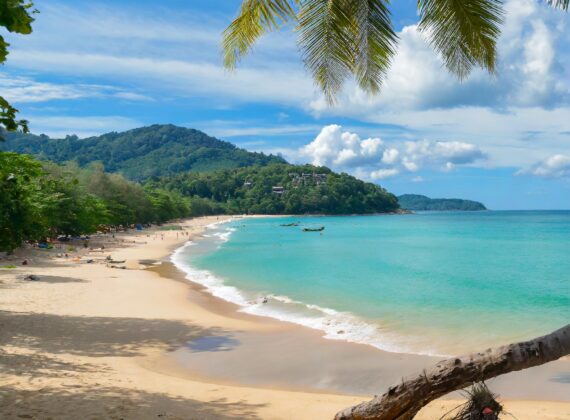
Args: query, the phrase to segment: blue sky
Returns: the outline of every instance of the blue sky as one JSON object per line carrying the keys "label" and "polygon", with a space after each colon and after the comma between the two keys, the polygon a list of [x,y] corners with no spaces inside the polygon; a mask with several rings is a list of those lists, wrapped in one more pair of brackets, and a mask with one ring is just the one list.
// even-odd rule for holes
{"label": "blue sky", "polygon": [[325,165],[382,185],[396,193],[421,193],[436,197],[460,197],[481,200],[492,209],[570,209],[570,15],[550,9],[538,0],[506,0],[506,23],[499,44],[498,76],[492,77],[479,70],[461,84],[446,72],[437,56],[416,29],[415,0],[393,1],[392,12],[400,38],[399,49],[381,95],[370,98],[349,81],[335,108],[328,107],[301,64],[292,28],[265,37],[233,74],[221,69],[220,34],[239,9],[239,0],[181,1],[40,1],[32,36],[6,35],[12,46],[8,62],[0,73],[0,89],[31,122],[32,132],[58,136],[74,133],[82,137],[157,123],[171,123],[198,129],[251,150],[280,153],[293,162],[308,162]]}

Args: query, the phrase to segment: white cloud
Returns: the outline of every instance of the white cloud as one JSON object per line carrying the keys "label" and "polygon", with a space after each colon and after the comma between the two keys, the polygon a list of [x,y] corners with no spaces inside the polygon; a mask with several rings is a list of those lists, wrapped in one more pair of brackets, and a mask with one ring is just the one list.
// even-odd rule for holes
{"label": "white cloud", "polygon": [[384,146],[382,140],[378,138],[369,138],[362,141],[357,134],[346,131],[343,131],[341,126],[337,125],[330,125],[324,127],[314,140],[299,151],[300,156],[308,159],[312,164],[339,167],[360,166],[380,161],[384,151]]}
{"label": "white cloud", "polygon": [[379,180],[395,176],[395,175],[399,174],[400,170],[393,168],[389,168],[391,169],[379,169],[371,172],[369,177],[373,180]]}
{"label": "white cloud", "polygon": [[417,172],[423,168],[436,169],[443,171],[449,171],[460,165],[470,165],[486,158],[485,154],[474,144],[456,141],[434,141],[424,140],[403,142],[392,142],[389,147],[378,137],[363,139],[357,134],[343,129],[340,125],[330,125],[322,128],[320,132],[313,141],[297,150],[282,151],[289,159],[299,162],[309,162],[315,165],[332,167],[333,169],[346,171],[364,179],[379,180],[394,176],[406,172]]}
{"label": "white cloud", "polygon": [[472,164],[478,160],[485,159],[485,155],[476,145],[468,143],[455,141],[444,142],[440,141],[435,142],[423,139],[419,141],[411,142],[406,142],[406,154],[403,163],[406,168],[411,171],[416,171],[425,164],[432,164],[437,165],[442,169],[447,171],[453,169],[455,165]]}
{"label": "white cloud", "polygon": [[526,173],[541,177],[556,178],[570,178],[570,155],[556,154],[536,164],[528,170],[520,171],[519,174],[523,174]]}
{"label": "white cloud", "polygon": [[228,72],[222,66],[220,47],[221,34],[229,18],[215,13],[203,14],[159,6],[144,8],[131,8],[127,6],[105,6],[96,3],[79,8],[40,0],[36,6],[41,10],[41,18],[34,23],[34,32],[26,37],[16,37],[11,41],[12,45],[7,68],[41,73],[43,77],[51,75],[104,80],[106,84],[135,86],[138,91],[153,92],[156,98],[203,98],[210,102],[230,103],[253,102],[278,102],[301,106],[313,98],[315,89],[311,80],[304,70],[298,56],[292,32],[270,34],[262,39],[251,56],[244,60],[236,72]]}
{"label": "white cloud", "polygon": [[420,183],[424,182],[424,178],[421,176],[416,176],[411,179],[412,182],[416,183]]}
{"label": "white cloud", "polygon": [[389,148],[391,149],[386,149],[383,153],[382,158],[382,162],[386,164],[392,164],[396,163],[398,159],[400,154],[398,150],[394,148]]}
{"label": "white cloud", "polygon": [[36,103],[57,100],[72,100],[84,98],[94,98],[113,97],[132,101],[151,100],[148,96],[134,92],[125,91],[115,87],[105,85],[87,84],[62,84],[43,82],[39,82],[34,79],[28,77],[12,76],[4,74],[0,74],[0,88],[4,97],[8,100],[15,103]]}

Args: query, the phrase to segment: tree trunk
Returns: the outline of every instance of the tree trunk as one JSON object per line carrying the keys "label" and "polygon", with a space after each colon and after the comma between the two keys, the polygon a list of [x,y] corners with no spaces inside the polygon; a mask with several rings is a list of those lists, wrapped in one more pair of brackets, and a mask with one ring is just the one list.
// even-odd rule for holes
{"label": "tree trunk", "polygon": [[336,415],[335,420],[411,420],[427,403],[455,390],[469,386],[473,383],[495,377],[499,375],[532,367],[556,360],[570,353],[570,323],[564,327],[552,333],[529,341],[512,344],[457,358],[451,358],[438,363],[431,371],[426,371],[415,377],[390,388],[384,395],[376,397],[372,400],[343,410]]}

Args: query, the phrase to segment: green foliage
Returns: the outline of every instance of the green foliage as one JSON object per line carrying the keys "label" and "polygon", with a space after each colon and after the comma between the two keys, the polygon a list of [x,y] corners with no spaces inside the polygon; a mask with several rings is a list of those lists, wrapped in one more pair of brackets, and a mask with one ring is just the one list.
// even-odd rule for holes
{"label": "green foliage", "polygon": [[101,163],[92,163],[82,168],[74,162],[61,166],[51,162],[40,162],[30,156],[9,152],[0,152],[0,251],[11,251],[26,241],[39,241],[64,235],[77,236],[96,232],[101,225],[130,226],[135,224],[160,223],[177,218],[221,214],[364,214],[390,212],[399,209],[396,197],[377,185],[366,183],[346,174],[337,174],[323,167],[289,165],[284,163],[223,170],[205,173],[188,172],[161,178],[148,179],[144,185],[127,180],[120,174],[107,173]]}
{"label": "green foliage", "polygon": [[250,152],[238,148],[230,143],[218,140],[199,131],[170,125],[154,125],[119,133],[111,133],[80,140],[75,136],[68,136],[63,139],[51,139],[47,136],[26,135],[19,133],[8,133],[6,143],[0,144],[0,150],[31,154],[41,158],[61,163],[73,160],[82,166],[99,160],[109,172],[120,172],[129,179],[138,180],[186,171],[209,171],[255,165],[261,165],[284,161],[279,157]]}
{"label": "green foliage", "polygon": [[[0,4],[0,27],[4,27],[10,32],[22,34],[29,34],[33,31],[31,25],[34,20],[31,15],[38,11],[32,10],[33,4],[31,1],[19,0],[3,0]],[[29,132],[27,120],[17,120],[16,117],[18,110],[9,104],[4,98],[0,96],[0,126],[9,131],[14,131],[20,129],[25,133]],[[9,43],[0,35],[0,65],[7,60]],[[0,136],[0,141],[4,139]]]}
{"label": "green foliage", "polygon": [[481,203],[475,201],[458,199],[431,199],[422,195],[406,194],[398,197],[399,204],[403,209],[415,211],[479,211],[486,210],[486,207]]}
{"label": "green foliage", "polygon": [[[361,88],[368,93],[378,93],[397,48],[397,40],[388,6],[390,2],[385,0],[244,0],[237,16],[224,32],[222,44],[225,68],[233,69],[242,57],[250,51],[257,40],[265,33],[280,29],[287,22],[296,21],[300,48],[304,63],[330,104],[334,103],[336,96],[349,76],[353,75]],[[494,74],[497,57],[496,44],[501,32],[504,12],[503,0],[418,0],[417,4],[420,17],[419,27],[426,35],[431,45],[442,57],[447,68],[461,79],[467,77],[474,67],[480,67]],[[570,0],[545,0],[548,5],[567,11],[570,6]]]}
{"label": "green foliage", "polygon": [[[327,168],[308,165],[299,166],[286,164],[273,164],[266,166],[257,166],[206,173],[186,173],[147,182],[147,187],[155,187],[159,186],[192,198],[191,205],[192,211],[200,203],[202,214],[215,214],[221,211],[230,214],[363,214],[390,212],[399,209],[396,197],[377,185],[361,181],[347,174],[335,174]],[[284,194],[279,194],[273,191],[273,187],[284,187]],[[205,201],[199,203],[199,198]],[[303,178],[302,173],[308,174]],[[312,174],[324,175],[319,177]]]}
{"label": "green foliage", "polygon": [[30,157],[13,153],[0,153],[0,251],[11,251],[27,239],[39,239],[46,233],[43,215],[41,179],[42,171],[41,164]]}
{"label": "green foliage", "polygon": [[224,52],[224,63],[227,68],[234,68],[242,56],[248,53],[258,38],[266,31],[274,31],[287,21],[295,18],[295,13],[292,6],[288,0],[244,0],[241,7],[239,15],[225,31],[223,48]]}
{"label": "green foliage", "polygon": [[25,241],[38,241],[63,235],[77,236],[96,232],[99,226],[104,225],[127,226],[139,223],[161,223],[172,219],[221,211],[219,207],[213,206],[203,210],[203,200],[198,199],[194,210],[192,201],[175,192],[148,187],[144,188],[139,184],[127,180],[120,175],[106,173],[101,164],[93,164],[83,170],[73,163],[62,167],[52,163],[41,163],[30,156],[7,152],[0,152],[0,251],[11,251],[19,246]]}
{"label": "green foliage", "polygon": [[496,60],[496,43],[499,36],[504,14],[502,0],[420,0],[418,4],[420,13],[420,20],[419,29],[427,35],[433,48],[442,55],[447,69],[462,79],[468,76],[475,65],[494,73]]}

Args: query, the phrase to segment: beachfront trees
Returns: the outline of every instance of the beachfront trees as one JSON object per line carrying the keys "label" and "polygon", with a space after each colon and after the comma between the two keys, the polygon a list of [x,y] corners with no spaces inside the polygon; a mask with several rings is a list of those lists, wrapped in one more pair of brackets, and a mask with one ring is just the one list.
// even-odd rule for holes
{"label": "beachfront trees", "polygon": [[[224,32],[223,41],[224,65],[232,70],[244,55],[250,51],[257,40],[265,33],[277,30],[289,22],[294,22],[299,36],[299,44],[305,65],[330,104],[334,103],[336,96],[349,76],[354,76],[360,88],[369,93],[378,93],[397,49],[398,36],[395,31],[388,6],[389,2],[385,0],[243,0],[238,16]],[[494,74],[497,55],[496,46],[504,13],[502,0],[418,0],[419,21],[418,28],[426,37],[429,43],[442,58],[448,70],[460,79],[466,78],[474,67],[480,67]],[[550,5],[565,10],[569,8],[570,0],[545,0]]]}
{"label": "beachfront trees", "polygon": [[[25,34],[29,34],[33,31],[31,25],[34,20],[31,15],[35,12],[32,2],[27,0],[5,0],[0,3],[0,26],[13,33]],[[15,131],[20,129],[24,132],[28,132],[28,122],[25,120],[16,120],[18,111],[4,97],[0,96],[0,126],[9,131]],[[2,64],[7,60],[9,43],[0,34],[0,64]]]}
{"label": "beachfront trees", "polygon": [[[26,241],[40,241],[62,235],[77,236],[96,232],[100,225],[121,225],[126,226],[139,223],[159,223],[193,214],[192,201],[177,193],[148,186],[144,188],[139,184],[127,180],[120,175],[106,173],[101,165],[95,164],[83,170],[73,163],[61,166],[48,162],[39,162],[30,156],[9,152],[0,152],[0,252],[12,251]],[[203,203],[201,199],[196,205],[199,211]]]}
{"label": "beachfront trees", "polygon": [[20,246],[25,239],[39,239],[45,232],[45,226],[43,220],[41,193],[41,182],[42,169],[41,164],[29,156],[10,153],[0,152],[0,251],[11,251]]}
{"label": "beachfront trees", "polygon": [[392,387],[384,394],[376,397],[372,400],[347,409],[337,414],[335,420],[411,420],[428,403],[452,391],[466,387],[474,383],[507,373],[525,369],[553,361],[570,354],[570,323],[564,327],[545,336],[536,338],[532,340],[500,347],[462,357],[447,359],[437,364],[432,370],[422,372],[416,377],[404,380],[399,384]]}

